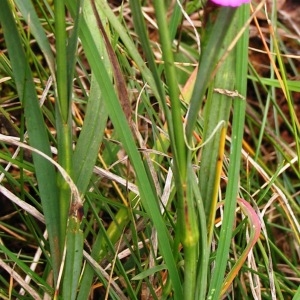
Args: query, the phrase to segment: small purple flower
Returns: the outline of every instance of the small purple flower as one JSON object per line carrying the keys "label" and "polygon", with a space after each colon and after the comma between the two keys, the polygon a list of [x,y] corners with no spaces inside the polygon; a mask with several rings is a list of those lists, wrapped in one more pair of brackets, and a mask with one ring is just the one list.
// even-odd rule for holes
{"label": "small purple flower", "polygon": [[248,3],[252,0],[211,0],[212,2],[221,6],[229,6],[236,7],[242,5],[244,3]]}

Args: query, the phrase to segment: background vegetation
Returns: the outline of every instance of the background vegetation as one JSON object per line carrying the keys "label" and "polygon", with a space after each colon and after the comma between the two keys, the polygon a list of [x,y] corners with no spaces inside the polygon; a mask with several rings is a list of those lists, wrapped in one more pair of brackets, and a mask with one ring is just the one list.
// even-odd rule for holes
{"label": "background vegetation", "polygon": [[284,299],[300,299],[299,279],[300,235],[299,217],[300,141],[299,107],[300,103],[299,64],[299,48],[300,34],[297,1],[256,1],[238,8],[220,7],[198,1],[90,1],[2,0],[0,6],[1,35],[0,74],[1,171],[0,178],[0,297],[4,299]]}

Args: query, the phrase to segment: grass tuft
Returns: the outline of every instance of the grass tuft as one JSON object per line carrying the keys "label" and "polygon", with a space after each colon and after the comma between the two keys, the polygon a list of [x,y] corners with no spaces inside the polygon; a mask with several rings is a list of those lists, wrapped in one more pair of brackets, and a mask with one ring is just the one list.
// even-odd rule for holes
{"label": "grass tuft", "polygon": [[0,78],[0,206],[0,298],[9,299],[299,299],[300,179],[299,71],[299,21],[293,12],[300,9],[290,1],[277,7],[274,0],[265,12],[264,1],[253,1],[236,8],[215,6],[209,1],[205,4],[200,1],[70,1],[39,1],[2,0],[0,14],[1,29]]}

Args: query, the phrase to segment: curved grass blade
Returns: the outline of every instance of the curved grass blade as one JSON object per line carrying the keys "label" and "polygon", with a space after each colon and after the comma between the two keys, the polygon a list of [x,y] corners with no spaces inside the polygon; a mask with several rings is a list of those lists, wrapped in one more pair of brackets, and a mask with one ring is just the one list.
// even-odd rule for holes
{"label": "curved grass blade", "polygon": [[258,240],[260,235],[261,227],[260,220],[258,216],[254,210],[250,205],[248,202],[243,199],[238,199],[239,206],[240,206],[243,212],[248,218],[249,227],[250,231],[250,235],[249,240],[246,247],[233,267],[226,277],[224,281],[221,293],[221,297],[224,294],[229,287],[241,268],[247,257],[250,251]]}

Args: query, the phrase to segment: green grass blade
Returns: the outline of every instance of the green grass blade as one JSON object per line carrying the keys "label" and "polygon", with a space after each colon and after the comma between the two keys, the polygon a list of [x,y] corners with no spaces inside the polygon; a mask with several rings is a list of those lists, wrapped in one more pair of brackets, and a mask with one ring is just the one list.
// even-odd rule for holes
{"label": "green grass blade", "polygon": [[[142,203],[158,231],[159,241],[161,248],[162,254],[168,267],[169,273],[173,283],[173,287],[175,291],[176,298],[181,296],[181,286],[175,262],[173,257],[168,234],[158,207],[158,200],[156,194],[148,177],[142,160],[135,144],[135,142],[119,101],[115,92],[108,73],[102,60],[102,55],[99,51],[91,34],[91,32],[84,21],[82,20],[80,31],[80,37],[88,59],[100,88],[104,99],[107,110],[125,150],[126,151],[135,170],[137,175],[137,184],[139,188]],[[68,4],[71,8],[71,4],[68,0]]]}
{"label": "green grass blade", "polygon": [[110,116],[126,151],[137,174],[137,184],[139,188],[142,203],[158,231],[159,241],[161,248],[161,250],[173,282],[176,298],[181,295],[180,286],[180,282],[169,242],[168,234],[162,218],[159,211],[157,197],[154,192],[150,183],[139,153],[137,150],[132,134],[118,99],[114,93],[114,89],[106,72],[104,66],[101,61],[101,57],[97,55],[96,49],[91,49],[85,48],[87,56],[95,74],[99,85],[100,86],[104,97],[107,101],[105,103]]}
{"label": "green grass blade", "polygon": [[[182,19],[182,13],[178,4],[176,4],[172,12],[172,13],[168,28],[169,28],[171,41],[173,41],[176,35],[178,27]],[[178,2],[182,3],[184,1],[180,0]]]}
{"label": "green grass blade", "polygon": [[[98,85],[93,74],[92,75],[90,92],[84,122],[75,149],[73,159],[73,178],[81,194],[85,194],[87,188],[91,178],[94,166],[106,124],[107,118],[107,112],[103,102],[103,98],[101,94],[101,90]],[[98,51],[103,53],[103,60],[107,70],[110,69],[109,61],[106,53],[104,53],[104,46],[102,38],[94,18],[91,6],[89,2],[84,2],[83,11],[83,19],[90,30],[95,42],[98,47]],[[72,15],[76,11],[74,2],[70,7]]]}
{"label": "green grass blade", "polygon": [[[248,78],[249,79],[256,82],[259,82],[265,85],[274,87],[278,88],[282,87],[281,86],[278,80],[276,79],[269,78],[259,77],[259,79],[254,76],[249,75]],[[300,86],[298,81],[285,80],[286,85],[286,89],[291,92],[300,92]]]}
{"label": "green grass blade", "polygon": [[[72,177],[73,159],[73,155],[72,144],[73,140],[72,133],[72,116],[71,112],[72,98],[72,88],[76,58],[76,54],[79,28],[80,24],[81,7],[82,1],[75,1],[76,13],[74,16],[74,26],[70,37],[67,37],[66,30],[65,7],[64,1],[54,1],[55,25],[56,49],[56,104],[55,108],[57,136],[58,162]],[[59,225],[60,231],[59,242],[59,246],[62,252],[65,244],[67,221],[69,212],[71,197],[69,186],[65,181],[63,177],[59,174],[57,179],[59,191],[59,211],[60,221]]]}
{"label": "green grass blade", "polygon": [[[104,259],[108,254],[108,252],[115,253],[114,245],[118,240],[122,234],[122,228],[128,225],[129,219],[129,213],[128,208],[121,207],[115,215],[114,219],[107,230],[104,229],[101,221],[97,215],[96,216],[97,221],[100,225],[100,229],[95,240],[91,254],[94,260],[98,262]],[[95,270],[91,265],[87,265],[83,274],[82,278],[81,285],[78,296],[81,299],[86,299],[90,293],[90,289],[95,271]],[[128,292],[133,300],[135,298],[134,293],[129,283]],[[125,280],[128,280],[126,276],[124,276]],[[90,204],[92,209],[93,210],[92,204]]]}
{"label": "green grass blade", "polygon": [[74,151],[73,162],[73,178],[81,194],[84,195],[86,191],[91,178],[96,159],[107,121],[107,111],[106,111],[98,84],[95,80],[94,75],[92,75],[91,87],[84,123]]}
{"label": "green grass blade", "polygon": [[232,20],[235,13],[235,9],[227,7],[222,7],[217,17],[215,25],[213,27],[212,32],[215,34],[211,34],[207,43],[202,51],[199,62],[199,66],[197,75],[195,83],[195,87],[192,94],[190,102],[190,106],[186,126],[186,133],[187,141],[190,142],[192,138],[193,131],[198,117],[199,110],[202,104],[204,95],[209,83],[211,80],[213,71],[215,70],[217,61],[220,55],[220,51],[223,41],[226,36],[230,25]]}
{"label": "green grass blade", "polygon": [[[57,89],[56,120],[57,131],[58,157],[59,162],[72,177],[73,175],[73,153],[72,146],[73,142],[72,131],[72,119],[71,110],[74,72],[75,68],[78,38],[81,18],[83,1],[80,0],[75,2],[75,6],[74,25],[67,42],[66,35],[65,5],[64,1],[54,1],[55,15],[56,48],[57,78],[56,85]],[[76,203],[70,204],[71,198],[70,189],[65,180],[62,176],[58,175],[58,185],[60,189],[60,247],[65,247],[66,255],[65,267],[63,281],[63,299],[76,299],[77,292],[82,263],[83,253],[83,234],[80,229],[81,217],[81,207],[74,207],[76,216],[68,217],[70,213],[70,206],[76,205]]]}
{"label": "green grass blade", "polygon": [[30,32],[35,38],[41,50],[42,51],[47,62],[48,67],[50,68],[51,72],[52,75],[55,76],[55,65],[53,53],[50,46],[48,39],[43,28],[34,8],[34,7],[31,1],[16,0],[14,1],[17,5],[17,6],[28,25],[29,27]]}
{"label": "green grass blade", "polygon": [[[158,98],[158,93],[156,85],[154,82],[153,74],[148,67],[145,61],[141,56],[135,44],[130,37],[124,27],[115,15],[109,6],[106,1],[101,0],[96,3],[96,6],[100,8],[100,10],[107,18],[110,24],[118,34],[120,37],[132,59],[134,60],[138,68],[142,74],[145,80],[151,87],[153,94]],[[133,5],[138,5],[135,1]],[[139,27],[136,28],[138,33]],[[132,11],[133,15],[134,17],[134,13]],[[131,6],[131,0],[130,3]]]}
{"label": "green grass blade", "polygon": [[53,293],[53,290],[48,283],[44,280],[37,274],[31,270],[30,269],[26,263],[24,263],[23,259],[18,257],[15,253],[12,252],[3,245],[0,242],[0,251],[7,256],[8,260],[15,263],[15,267],[18,266],[22,272],[23,272],[29,275],[34,282],[41,287],[43,291],[48,293],[51,294]]}
{"label": "green grass blade", "polygon": [[[234,100],[234,107],[232,127],[232,139],[234,142],[231,146],[230,161],[228,177],[229,179],[226,191],[224,214],[223,220],[215,264],[216,266],[211,279],[208,295],[212,299],[218,299],[222,288],[227,261],[224,257],[228,258],[230,242],[232,235],[232,231],[235,212],[237,194],[239,182],[241,153],[246,105],[246,101]],[[236,88],[240,94],[245,95],[246,93],[246,79],[248,61],[244,58],[248,57],[248,32],[246,31],[238,43],[236,56],[238,59],[236,63]],[[238,29],[243,27],[249,15],[249,5],[242,5],[238,10],[237,14],[238,24]]]}
{"label": "green grass blade", "polygon": [[[40,108],[30,68],[28,64],[28,60],[25,55],[21,41],[12,12],[7,0],[3,0],[0,12],[0,17],[8,50],[18,94],[23,104],[30,144],[34,148],[38,149],[49,156],[51,156],[50,146],[42,114]],[[60,253],[57,247],[57,241],[59,234],[57,226],[58,222],[57,191],[55,170],[53,165],[37,154],[33,154],[33,157],[37,179],[47,227],[49,234],[49,238],[54,274],[54,278],[57,279],[60,262]]]}
{"label": "green grass blade", "polygon": [[[173,147],[173,155],[176,168],[179,173],[173,175],[177,175],[181,178],[177,181],[184,185],[186,178],[186,148],[184,140],[182,120],[181,107],[181,103],[179,99],[179,90],[172,49],[172,41],[170,37],[168,24],[165,17],[166,13],[164,1],[156,0],[154,4],[158,25],[163,58],[164,64],[164,70],[169,90],[169,95],[171,103],[172,124],[172,128],[176,134],[170,136],[174,138],[174,140],[171,139],[171,143]],[[177,188],[181,188],[178,185]]]}
{"label": "green grass blade", "polygon": [[244,263],[250,251],[258,240],[260,235],[261,227],[260,220],[258,216],[255,211],[248,202],[243,199],[239,198],[238,201],[240,207],[244,214],[248,217],[249,229],[250,233],[249,235],[249,239],[247,243],[247,245],[237,261],[230,271],[227,275],[223,284],[221,295],[223,295],[229,287]]}
{"label": "green grass blade", "polygon": [[[286,98],[289,110],[289,112],[293,129],[294,137],[295,135],[296,150],[297,156],[300,157],[300,123],[298,117],[296,113],[295,106],[290,90],[288,88],[286,72],[285,68],[284,63],[280,54],[279,46],[277,41],[277,37],[275,36],[274,35],[273,40],[277,57],[277,59],[282,78],[282,85],[283,83],[282,89]],[[298,162],[298,169],[300,169],[300,159]]]}
{"label": "green grass blade", "polygon": [[[209,142],[203,146],[201,157],[199,176],[199,189],[200,189],[208,222],[208,226],[210,229],[210,241],[215,217],[215,209],[217,200],[218,190],[214,187],[219,185],[221,171],[218,167],[219,160],[222,160],[222,155],[220,158],[220,147],[224,146],[225,136],[232,100],[230,97],[213,92],[210,87],[204,113],[204,127],[203,140],[204,142],[210,138]],[[234,84],[234,75],[232,71],[234,64],[234,55],[232,52],[222,66],[215,79],[213,87],[220,89],[233,90]],[[220,124],[222,129],[215,132],[216,128],[220,128]]]}
{"label": "green grass blade", "polygon": [[199,229],[200,233],[199,234],[200,238],[199,245],[199,249],[202,249],[199,253],[199,259],[197,265],[196,283],[196,287],[198,287],[195,292],[195,299],[205,299],[206,294],[207,290],[208,272],[209,259],[210,249],[207,242],[207,235],[208,237],[207,228],[207,222],[203,203],[201,195],[198,184],[198,179],[194,174],[194,180],[191,181],[193,187],[194,195],[196,201],[198,213]]}
{"label": "green grass blade", "polygon": [[155,12],[158,25],[164,63],[164,70],[169,89],[169,93],[171,104],[171,116],[169,112],[169,108],[166,104],[164,90],[162,86],[160,76],[153,57],[153,53],[147,36],[140,3],[131,1],[130,3],[132,9],[134,22],[138,33],[150,67],[154,76],[157,89],[160,95],[160,102],[166,116],[168,129],[174,161],[173,168],[178,204],[178,229],[184,249],[185,257],[185,268],[184,297],[191,300],[194,295],[197,263],[196,262],[196,252],[198,240],[198,229],[196,223],[196,217],[193,203],[194,199],[191,187],[187,182],[187,171],[186,148],[184,138],[181,109],[181,104],[179,100],[179,94],[177,78],[174,63],[172,48],[172,41],[169,31],[169,25],[166,20],[165,3],[161,1],[154,1]]}
{"label": "green grass blade", "polygon": [[117,132],[136,172],[137,176],[137,184],[139,188],[142,203],[158,231],[159,241],[161,248],[162,254],[168,267],[170,277],[172,278],[176,298],[180,298],[181,293],[180,288],[180,282],[178,276],[177,269],[173,257],[170,245],[167,231],[159,211],[157,197],[150,183],[139,153],[137,150],[132,134],[118,99],[115,94],[114,89],[110,81],[109,77],[101,60],[101,56],[97,53],[97,49],[85,47],[86,53],[97,79],[98,83],[102,90],[103,96],[106,100],[105,104]]}
{"label": "green grass blade", "polygon": [[293,298],[293,300],[297,300],[300,299],[300,286],[299,286]]}
{"label": "green grass blade", "polygon": [[63,290],[62,295],[64,300],[71,300],[76,299],[77,292],[82,263],[83,255],[83,243],[84,239],[82,230],[80,228],[80,218],[78,219],[77,217],[71,216],[68,221],[67,233],[66,244],[66,252],[65,267],[63,281]]}
{"label": "green grass blade", "polygon": [[[68,78],[68,74],[69,66],[67,54],[67,37],[65,14],[65,6],[64,1],[56,0],[54,2],[55,23],[56,51],[56,80],[57,98],[58,102],[57,104],[62,124],[67,124],[69,119],[70,113],[70,107],[69,103],[70,101],[70,96],[68,93],[69,89],[68,87],[70,83],[70,78]],[[58,130],[61,124],[58,124]]]}

